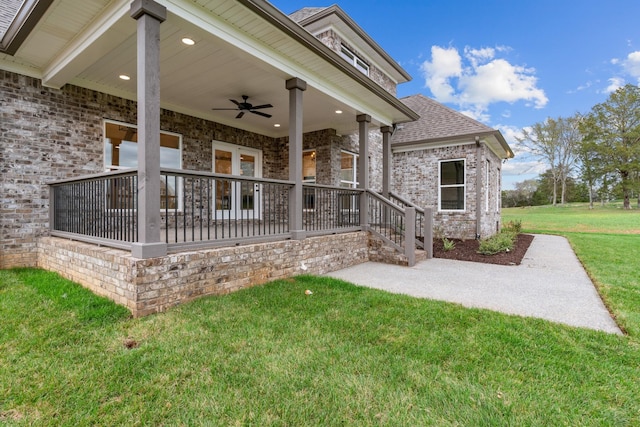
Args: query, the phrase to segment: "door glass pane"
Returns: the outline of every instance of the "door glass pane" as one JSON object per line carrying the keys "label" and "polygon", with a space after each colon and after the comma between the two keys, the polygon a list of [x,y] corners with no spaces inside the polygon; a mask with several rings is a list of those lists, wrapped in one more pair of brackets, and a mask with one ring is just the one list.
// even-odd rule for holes
{"label": "door glass pane", "polygon": [[[217,179],[216,182],[216,199],[215,201],[217,210],[231,210],[231,183],[226,180]],[[232,152],[221,150],[215,150],[215,173],[232,174]]]}
{"label": "door glass pane", "polygon": [[[244,154],[240,154],[240,174],[245,177],[255,177],[256,160],[255,156]],[[251,210],[254,208],[254,185],[251,183],[242,183],[242,209],[246,209]]]}

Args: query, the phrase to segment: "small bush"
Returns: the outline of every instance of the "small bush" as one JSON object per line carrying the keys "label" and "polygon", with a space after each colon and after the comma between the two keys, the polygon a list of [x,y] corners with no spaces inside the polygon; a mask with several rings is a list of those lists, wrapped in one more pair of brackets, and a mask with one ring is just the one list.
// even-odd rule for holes
{"label": "small bush", "polygon": [[485,255],[492,255],[503,252],[508,252],[513,249],[516,237],[515,233],[507,231],[503,231],[490,237],[480,241],[478,253]]}
{"label": "small bush", "polygon": [[512,232],[516,234],[520,234],[522,230],[522,220],[518,219],[519,220],[512,220],[507,223],[503,228],[503,231]]}
{"label": "small bush", "polygon": [[443,237],[442,240],[443,244],[443,248],[445,252],[447,252],[454,249],[455,247],[455,242],[446,238],[447,237]]}

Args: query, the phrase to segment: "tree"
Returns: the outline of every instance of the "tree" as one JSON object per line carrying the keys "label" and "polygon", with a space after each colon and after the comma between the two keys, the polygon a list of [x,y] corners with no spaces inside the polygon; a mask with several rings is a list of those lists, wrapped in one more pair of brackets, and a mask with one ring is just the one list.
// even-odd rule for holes
{"label": "tree", "polygon": [[517,140],[522,143],[530,150],[533,155],[546,162],[550,167],[552,179],[552,191],[553,195],[551,201],[554,206],[557,202],[558,184],[561,184],[561,204],[566,203],[566,184],[574,165],[577,154],[576,150],[581,139],[580,129],[579,131],[580,115],[569,118],[561,118],[556,119],[548,118],[544,123],[536,123],[530,129],[522,129],[523,136]]}
{"label": "tree", "polygon": [[640,169],[640,87],[628,84],[611,94],[605,102],[595,105],[581,126],[586,143],[592,144],[599,158],[599,162],[604,174],[613,173],[617,175],[624,200],[623,205],[625,209],[630,209],[630,196],[633,189],[638,187],[638,176]]}

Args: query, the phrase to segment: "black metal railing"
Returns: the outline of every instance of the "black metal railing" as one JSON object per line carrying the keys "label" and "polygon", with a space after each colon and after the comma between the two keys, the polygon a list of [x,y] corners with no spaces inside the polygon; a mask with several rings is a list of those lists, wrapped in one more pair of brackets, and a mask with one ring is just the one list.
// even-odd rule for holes
{"label": "black metal railing", "polygon": [[289,234],[289,193],[294,184],[286,181],[176,170],[162,169],[161,203],[162,233],[165,241],[169,244],[180,244],[190,242],[253,238]]}
{"label": "black metal railing", "polygon": [[424,233],[425,227],[425,210],[419,207],[410,201],[400,196],[390,192],[389,195],[389,200],[395,204],[403,208],[411,207],[415,208],[416,212],[415,224],[416,238],[416,245],[421,248],[424,248],[424,241],[425,237]]}
{"label": "black metal railing", "polygon": [[[162,168],[160,180],[160,238],[174,251],[196,245],[210,245],[247,243],[272,239],[291,238],[290,223],[290,194],[295,185],[288,181],[169,169]],[[92,176],[59,181],[51,184],[51,234],[126,249],[138,241],[139,223],[138,179],[136,169],[103,173]],[[302,212],[303,226],[308,235],[328,234],[362,229],[360,204],[365,203],[369,228],[398,250],[410,255],[420,237],[424,235],[425,211],[409,204],[394,195],[394,202],[373,192],[362,189],[303,184]]]}
{"label": "black metal railing", "polygon": [[98,239],[104,239],[130,243],[138,241],[137,214],[137,176],[136,171],[115,171],[77,179],[60,181],[51,185],[50,189],[51,211],[50,220],[52,232],[76,234]]}
{"label": "black metal railing", "polygon": [[349,188],[319,185],[315,184],[305,184],[303,187],[303,223],[304,229],[308,232],[329,232],[351,228],[360,226],[359,210],[360,196],[364,190],[355,188]]}
{"label": "black metal railing", "polygon": [[400,251],[404,251],[405,247],[407,223],[406,214],[405,209],[396,205],[389,200],[374,192],[368,192],[368,201],[369,225],[370,229],[382,237],[393,246]]}

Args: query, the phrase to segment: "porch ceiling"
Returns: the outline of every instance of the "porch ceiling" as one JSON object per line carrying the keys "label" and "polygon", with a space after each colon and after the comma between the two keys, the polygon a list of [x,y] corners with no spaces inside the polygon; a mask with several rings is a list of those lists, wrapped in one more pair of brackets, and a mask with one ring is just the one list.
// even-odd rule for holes
{"label": "porch ceiling", "polygon": [[[309,87],[304,96],[304,132],[334,127],[340,133],[347,134],[357,130],[356,115],[362,112],[371,115],[375,126],[410,120],[412,112],[390,97],[373,90],[332,63],[331,52],[321,55],[285,31],[277,23],[289,19],[262,0],[239,1],[235,0],[157,0],[168,8],[167,20],[161,25],[161,101],[164,108],[274,137],[288,136],[289,104],[285,81],[292,77],[299,77],[307,81]],[[68,83],[136,100],[136,21],[129,16],[130,0],[55,0],[14,56],[0,54],[0,68],[42,78],[45,86],[60,87]],[[241,95],[250,96],[249,102],[255,105],[270,103],[275,107],[261,111],[274,115],[270,119],[248,113],[236,120],[237,111],[213,111],[212,108],[234,108],[229,99],[241,100]],[[242,3],[265,5],[276,19],[266,19]],[[185,46],[180,40],[187,36],[197,43],[193,46]],[[130,75],[131,80],[125,81],[118,78],[122,74]]]}

